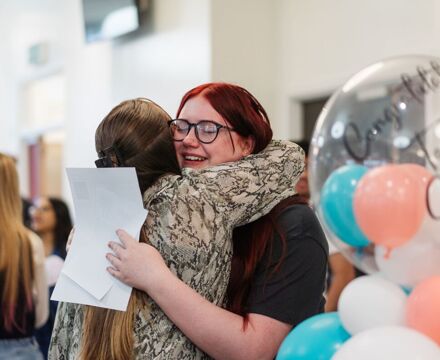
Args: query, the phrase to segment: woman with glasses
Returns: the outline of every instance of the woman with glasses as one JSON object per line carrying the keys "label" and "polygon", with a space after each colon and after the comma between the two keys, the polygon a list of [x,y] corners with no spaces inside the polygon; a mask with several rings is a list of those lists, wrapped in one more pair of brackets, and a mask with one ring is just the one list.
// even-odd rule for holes
{"label": "woman with glasses", "polygon": [[33,336],[34,328],[42,326],[46,321],[48,314],[48,296],[44,268],[44,251],[42,242],[39,238],[24,227],[22,220],[22,204],[19,193],[18,177],[13,159],[0,153],[0,295],[1,299],[0,322],[0,359],[11,359],[36,360],[44,359]]}
{"label": "woman with glasses", "polygon": [[[304,167],[302,150],[294,144],[287,142],[273,142],[264,152],[248,156],[252,151],[254,144],[253,138],[242,134],[219,117],[198,122],[170,121],[169,116],[157,105],[147,100],[137,99],[121,103],[106,116],[95,133],[96,149],[100,157],[97,162],[97,166],[135,166],[145,206],[149,211],[141,237],[142,242],[148,240],[160,253],[174,274],[209,301],[217,305],[223,305],[230,271],[232,251],[232,231],[234,227],[251,221],[266,213],[278,202],[294,193],[293,187]],[[59,308],[52,338],[49,359],[84,359],[182,359],[205,358],[204,354],[191,343],[162,311],[153,300],[142,291],[134,290],[126,312],[62,303]],[[180,172],[179,161],[207,161],[211,155],[210,151],[198,154],[184,154],[182,159],[178,159],[174,150],[174,140],[179,142],[185,132],[192,133],[208,148],[218,149],[211,154],[221,150],[235,155],[240,161],[196,171],[184,168]],[[270,132],[269,123],[260,115],[265,128]]]}
{"label": "woman with glasses", "polygon": [[[117,258],[112,258],[113,268],[110,273],[125,282],[147,292],[187,337],[201,349],[215,359],[273,359],[281,342],[291,329],[305,319],[323,311],[325,301],[323,296],[327,267],[328,245],[316,216],[307,205],[307,200],[295,196],[283,201],[268,214],[251,224],[234,229],[232,267],[227,292],[227,302],[222,308],[213,304],[178,279],[168,268],[155,248],[145,244],[138,244],[125,233],[120,236],[125,244],[125,250],[113,243]],[[178,120],[173,120],[175,146],[179,164],[185,168],[201,169],[241,158],[225,143],[206,144],[207,138],[200,137],[200,130],[205,129],[206,119],[235,130],[224,135],[251,136],[254,140],[254,153],[262,150],[270,141],[272,135],[264,109],[246,90],[236,85],[221,83],[208,83],[190,90],[183,98],[177,113]]]}

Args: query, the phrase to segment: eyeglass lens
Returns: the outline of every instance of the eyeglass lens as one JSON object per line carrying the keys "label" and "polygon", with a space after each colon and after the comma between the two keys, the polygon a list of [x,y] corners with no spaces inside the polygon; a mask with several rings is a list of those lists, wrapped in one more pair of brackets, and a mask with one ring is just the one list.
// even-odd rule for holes
{"label": "eyeglass lens", "polygon": [[171,122],[171,128],[174,140],[181,141],[188,135],[192,127],[195,127],[195,134],[198,140],[203,143],[209,143],[213,142],[216,138],[219,130],[222,126],[211,121],[205,120],[199,122],[195,124],[191,124],[186,120],[182,119],[178,119]]}

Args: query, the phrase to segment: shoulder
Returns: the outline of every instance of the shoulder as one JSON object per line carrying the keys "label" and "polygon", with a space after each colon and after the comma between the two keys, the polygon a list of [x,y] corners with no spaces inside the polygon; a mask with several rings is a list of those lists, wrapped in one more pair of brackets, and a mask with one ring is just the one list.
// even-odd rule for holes
{"label": "shoulder", "polygon": [[177,182],[181,179],[181,175],[173,175],[165,175],[161,177],[142,194],[143,198],[144,206],[147,207],[153,199],[154,199],[172,192],[175,191]]}
{"label": "shoulder", "polygon": [[[282,210],[277,219],[277,224],[281,231],[285,236],[288,246],[300,245],[302,243],[307,243],[313,246],[317,245],[324,251],[327,256],[328,252],[328,243],[320,223],[313,209],[307,205],[303,204],[293,204]],[[313,245],[309,243],[313,241]]]}
{"label": "shoulder", "polygon": [[306,225],[310,225],[314,224],[318,221],[315,213],[311,207],[305,204],[292,204],[283,209],[278,216],[277,221],[281,224],[289,223],[298,224],[302,224],[305,222]]}
{"label": "shoulder", "polygon": [[44,245],[40,237],[32,231],[28,230],[27,232],[28,238],[30,242],[32,250],[33,257],[34,263],[38,265],[44,263],[45,259]]}

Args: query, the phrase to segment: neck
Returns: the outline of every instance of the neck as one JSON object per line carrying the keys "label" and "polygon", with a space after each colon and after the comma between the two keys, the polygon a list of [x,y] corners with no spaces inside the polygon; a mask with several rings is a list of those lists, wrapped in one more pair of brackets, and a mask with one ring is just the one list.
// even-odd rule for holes
{"label": "neck", "polygon": [[38,234],[41,238],[43,241],[44,246],[45,250],[45,256],[47,257],[52,254],[55,247],[55,239],[54,234],[52,231],[49,231],[41,233]]}

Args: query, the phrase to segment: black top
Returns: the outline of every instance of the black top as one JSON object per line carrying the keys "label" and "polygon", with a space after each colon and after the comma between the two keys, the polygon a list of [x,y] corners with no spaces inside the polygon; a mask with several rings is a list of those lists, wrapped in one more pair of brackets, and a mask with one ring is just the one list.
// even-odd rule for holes
{"label": "black top", "polygon": [[[35,314],[34,309],[26,310],[26,301],[24,291],[24,286],[22,278],[19,279],[20,284],[18,288],[18,296],[14,314],[15,321],[21,326],[12,326],[12,329],[8,332],[4,326],[4,314],[1,308],[0,311],[0,340],[5,339],[15,339],[24,338],[32,336],[34,327],[35,318]],[[0,271],[0,295],[3,293],[4,273]]]}
{"label": "black top", "polygon": [[281,231],[285,230],[286,246],[285,257],[278,271],[271,274],[277,263],[282,253],[282,243],[278,233],[274,239],[272,253],[268,250],[258,265],[250,292],[247,312],[261,314],[295,326],[310,316],[323,312],[325,301],[324,294],[328,260],[328,244],[318,219],[310,207],[302,204],[295,204],[284,209],[277,220],[277,225]]}

